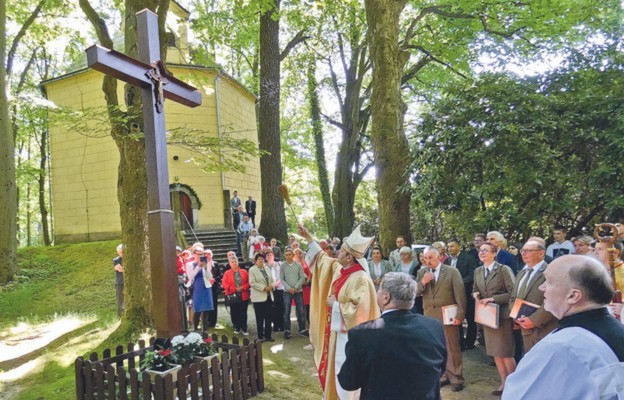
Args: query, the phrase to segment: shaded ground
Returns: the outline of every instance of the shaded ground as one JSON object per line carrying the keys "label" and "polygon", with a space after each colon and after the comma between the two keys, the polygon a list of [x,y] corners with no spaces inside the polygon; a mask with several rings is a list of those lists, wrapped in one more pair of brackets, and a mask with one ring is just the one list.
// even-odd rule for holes
{"label": "shaded ground", "polygon": [[[71,320],[63,319],[29,327],[18,326],[0,333],[0,400],[21,399],[65,399],[65,395],[53,396],[42,396],[34,391],[21,391],[22,381],[46,368],[46,363],[56,363],[66,367],[67,374],[72,372],[70,366],[77,355],[83,353],[96,346],[113,330],[114,325],[103,330],[94,328],[92,320]],[[256,398],[261,399],[320,399],[322,394],[313,360],[313,356],[307,338],[296,335],[288,340],[283,340],[283,333],[274,333],[275,343],[267,342],[263,344],[264,356],[266,391]],[[469,399],[496,399],[489,393],[498,387],[498,377],[495,367],[490,365],[491,361],[481,346],[464,353],[464,374],[466,381],[466,388],[461,392],[452,392],[449,386],[442,388],[442,398],[450,400]],[[224,307],[220,304],[219,313],[219,322],[221,326],[216,332],[220,334],[233,335],[229,315]],[[256,331],[253,311],[250,306],[248,322],[251,339],[255,338]],[[64,385],[70,385],[74,380],[66,380]],[[64,329],[58,329],[60,324]]]}
{"label": "shaded ground", "polygon": [[[312,350],[303,349],[308,343],[307,339],[297,336],[284,341],[282,333],[274,333],[275,343],[268,342],[263,345],[265,365],[265,379],[268,383],[266,392],[257,397],[263,399],[320,399],[322,395],[315,366],[314,366]],[[473,349],[463,352],[465,388],[462,392],[453,392],[449,386],[442,387],[441,393],[444,400],[462,400],[495,399],[500,398],[490,394],[493,390],[497,389],[500,383],[496,369],[492,362],[492,358],[486,355],[484,347],[478,346]],[[256,334],[255,319],[250,308],[249,322],[250,338]],[[223,324],[229,324],[229,316],[220,308],[219,315],[219,321]],[[293,310],[292,318],[293,324],[297,324]],[[275,364],[273,360],[279,360],[279,367]],[[283,369],[288,366],[288,370]]]}

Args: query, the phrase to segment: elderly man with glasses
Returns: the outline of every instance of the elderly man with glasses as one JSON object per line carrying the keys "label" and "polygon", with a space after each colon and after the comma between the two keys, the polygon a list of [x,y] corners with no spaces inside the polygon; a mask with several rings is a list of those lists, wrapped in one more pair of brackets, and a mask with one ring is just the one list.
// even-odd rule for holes
{"label": "elderly man with glasses", "polygon": [[522,256],[525,266],[517,275],[512,295],[511,304],[517,299],[521,299],[541,307],[535,311],[530,316],[518,316],[515,322],[520,326],[522,334],[522,339],[525,354],[545,336],[557,327],[558,321],[553,315],[542,307],[544,300],[544,293],[539,290],[539,286],[544,282],[545,278],[543,273],[546,269],[548,264],[544,261],[545,253],[544,245],[539,242],[530,240],[523,247],[521,251]]}

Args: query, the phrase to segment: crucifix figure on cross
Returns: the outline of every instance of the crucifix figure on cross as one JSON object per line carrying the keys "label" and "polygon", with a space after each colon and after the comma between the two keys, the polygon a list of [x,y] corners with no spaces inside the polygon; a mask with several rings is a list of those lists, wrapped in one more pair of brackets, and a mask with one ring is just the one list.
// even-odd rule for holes
{"label": "crucifix figure on cross", "polygon": [[178,282],[175,258],[175,244],[174,217],[170,200],[164,112],[164,99],[166,98],[190,107],[200,106],[202,100],[201,93],[193,87],[167,73],[164,63],[161,61],[157,15],[146,9],[137,13],[137,25],[139,61],[114,50],[95,45],[86,50],[89,67],[142,89],[144,127],[148,184],[148,230],[151,272],[152,310],[158,337],[172,337],[182,329],[182,322],[181,308],[178,301]]}
{"label": "crucifix figure on cross", "polygon": [[156,112],[160,113],[163,111],[164,103],[164,97],[163,86],[167,84],[168,80],[164,76],[165,70],[164,65],[160,59],[159,61],[150,63],[151,68],[146,74],[152,81],[154,91]]}

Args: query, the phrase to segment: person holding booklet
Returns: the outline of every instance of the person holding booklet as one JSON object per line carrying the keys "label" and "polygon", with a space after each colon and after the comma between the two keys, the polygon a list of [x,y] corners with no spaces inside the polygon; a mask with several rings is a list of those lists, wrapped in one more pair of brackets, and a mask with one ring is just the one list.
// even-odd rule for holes
{"label": "person holding booklet", "polygon": [[492,395],[498,396],[502,395],[506,379],[509,375],[515,371],[516,364],[513,357],[514,351],[514,345],[512,321],[509,317],[509,305],[514,285],[513,273],[510,268],[495,261],[496,247],[489,243],[483,243],[479,249],[479,258],[483,265],[475,270],[474,274],[473,295],[477,304],[477,316],[480,308],[494,303],[498,309],[498,319],[496,327],[483,326],[487,354],[493,357],[501,380],[499,388],[492,391]]}
{"label": "person holding booklet", "polygon": [[558,326],[558,320],[553,315],[542,307],[544,300],[544,294],[539,290],[539,286],[543,283],[545,279],[543,273],[546,269],[547,265],[544,259],[546,253],[544,245],[537,241],[530,240],[526,242],[521,251],[522,256],[525,266],[517,275],[512,295],[511,304],[515,303],[519,299],[540,307],[530,314],[524,313],[517,315],[515,321],[520,326],[522,333],[522,337],[525,354],[536,344],[549,333]]}
{"label": "person holding booklet", "polygon": [[418,295],[423,297],[424,315],[436,319],[444,324],[445,342],[448,354],[445,373],[440,381],[442,386],[451,383],[453,391],[460,391],[464,389],[463,366],[459,334],[459,327],[464,319],[466,306],[466,295],[463,281],[460,273],[456,268],[440,263],[440,251],[433,247],[428,247],[424,252],[425,265],[417,272]]}

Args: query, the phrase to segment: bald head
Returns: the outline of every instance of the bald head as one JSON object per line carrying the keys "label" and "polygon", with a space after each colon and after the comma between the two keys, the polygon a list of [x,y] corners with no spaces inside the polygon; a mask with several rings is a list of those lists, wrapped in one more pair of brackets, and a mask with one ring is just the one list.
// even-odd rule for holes
{"label": "bald head", "polygon": [[576,255],[567,255],[565,257],[570,259],[569,276],[571,285],[583,291],[587,300],[598,304],[605,305],[611,302],[614,292],[612,280],[607,270],[598,261],[591,257]]}
{"label": "bald head", "polygon": [[596,260],[590,257],[578,255],[567,255],[555,259],[544,272],[546,281],[540,286],[540,290],[544,291],[544,308],[558,318],[573,314],[590,309],[601,307],[609,303],[613,297],[614,291],[611,279],[605,268]]}

